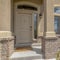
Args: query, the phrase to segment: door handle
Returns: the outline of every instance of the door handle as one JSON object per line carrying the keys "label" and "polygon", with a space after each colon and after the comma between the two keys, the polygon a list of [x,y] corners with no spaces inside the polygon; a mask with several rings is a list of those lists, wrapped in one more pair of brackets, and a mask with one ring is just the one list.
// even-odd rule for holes
{"label": "door handle", "polygon": [[32,26],[29,27],[32,28]]}
{"label": "door handle", "polygon": [[32,31],[32,26],[30,26],[30,31]]}

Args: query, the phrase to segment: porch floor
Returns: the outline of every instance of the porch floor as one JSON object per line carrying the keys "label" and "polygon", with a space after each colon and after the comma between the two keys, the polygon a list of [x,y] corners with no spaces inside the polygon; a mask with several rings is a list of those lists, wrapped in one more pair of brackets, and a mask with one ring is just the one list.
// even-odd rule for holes
{"label": "porch floor", "polygon": [[[41,45],[39,44],[32,44],[31,48],[32,46],[32,50],[29,46],[26,50],[26,48],[18,49],[10,56],[10,60],[44,60],[43,57],[43,55],[41,49]],[[52,59],[50,60],[54,60],[56,59]]]}
{"label": "porch floor", "polygon": [[21,48],[16,48],[15,52],[21,52],[28,51],[32,50],[32,47],[19,47]]}

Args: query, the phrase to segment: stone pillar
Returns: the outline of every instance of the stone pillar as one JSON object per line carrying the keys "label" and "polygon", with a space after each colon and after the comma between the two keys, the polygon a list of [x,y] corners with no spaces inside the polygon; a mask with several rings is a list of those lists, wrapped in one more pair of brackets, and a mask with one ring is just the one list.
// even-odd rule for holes
{"label": "stone pillar", "polygon": [[14,51],[14,38],[12,37],[9,37],[5,38],[0,38],[0,60],[9,60],[9,56],[11,56],[11,55]]}
{"label": "stone pillar", "polygon": [[54,0],[44,0],[44,36],[42,42],[42,47],[45,60],[46,59],[51,59],[56,58],[56,54],[58,50],[58,48],[57,50],[58,44],[56,36],[54,29]]}
{"label": "stone pillar", "polygon": [[14,47],[14,39],[12,38],[13,36],[12,37],[11,26],[11,22],[12,18],[11,17],[11,2],[13,1],[9,0],[0,0],[0,60],[8,60],[9,58],[8,57],[13,53]]}

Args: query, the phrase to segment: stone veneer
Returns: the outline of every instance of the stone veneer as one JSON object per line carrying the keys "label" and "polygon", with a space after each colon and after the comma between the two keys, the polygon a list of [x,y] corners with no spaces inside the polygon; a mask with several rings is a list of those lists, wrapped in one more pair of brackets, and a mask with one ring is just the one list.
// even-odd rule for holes
{"label": "stone veneer", "polygon": [[56,58],[57,52],[60,51],[60,36],[57,36],[57,39],[50,39],[52,38],[48,39],[44,39],[43,37],[42,44],[42,49],[44,56],[45,59],[49,59]]}
{"label": "stone veneer", "polygon": [[0,38],[0,60],[9,60],[9,56],[14,52],[14,38],[13,37],[10,37],[6,38]]}

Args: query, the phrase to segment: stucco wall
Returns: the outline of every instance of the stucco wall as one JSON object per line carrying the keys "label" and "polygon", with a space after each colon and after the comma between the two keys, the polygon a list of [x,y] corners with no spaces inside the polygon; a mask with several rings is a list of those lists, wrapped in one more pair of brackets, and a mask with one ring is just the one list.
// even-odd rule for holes
{"label": "stucco wall", "polygon": [[39,5],[42,3],[42,0],[14,0],[14,2],[25,1],[35,3]]}
{"label": "stucco wall", "polygon": [[60,0],[54,0],[54,4],[56,5],[60,5]]}

